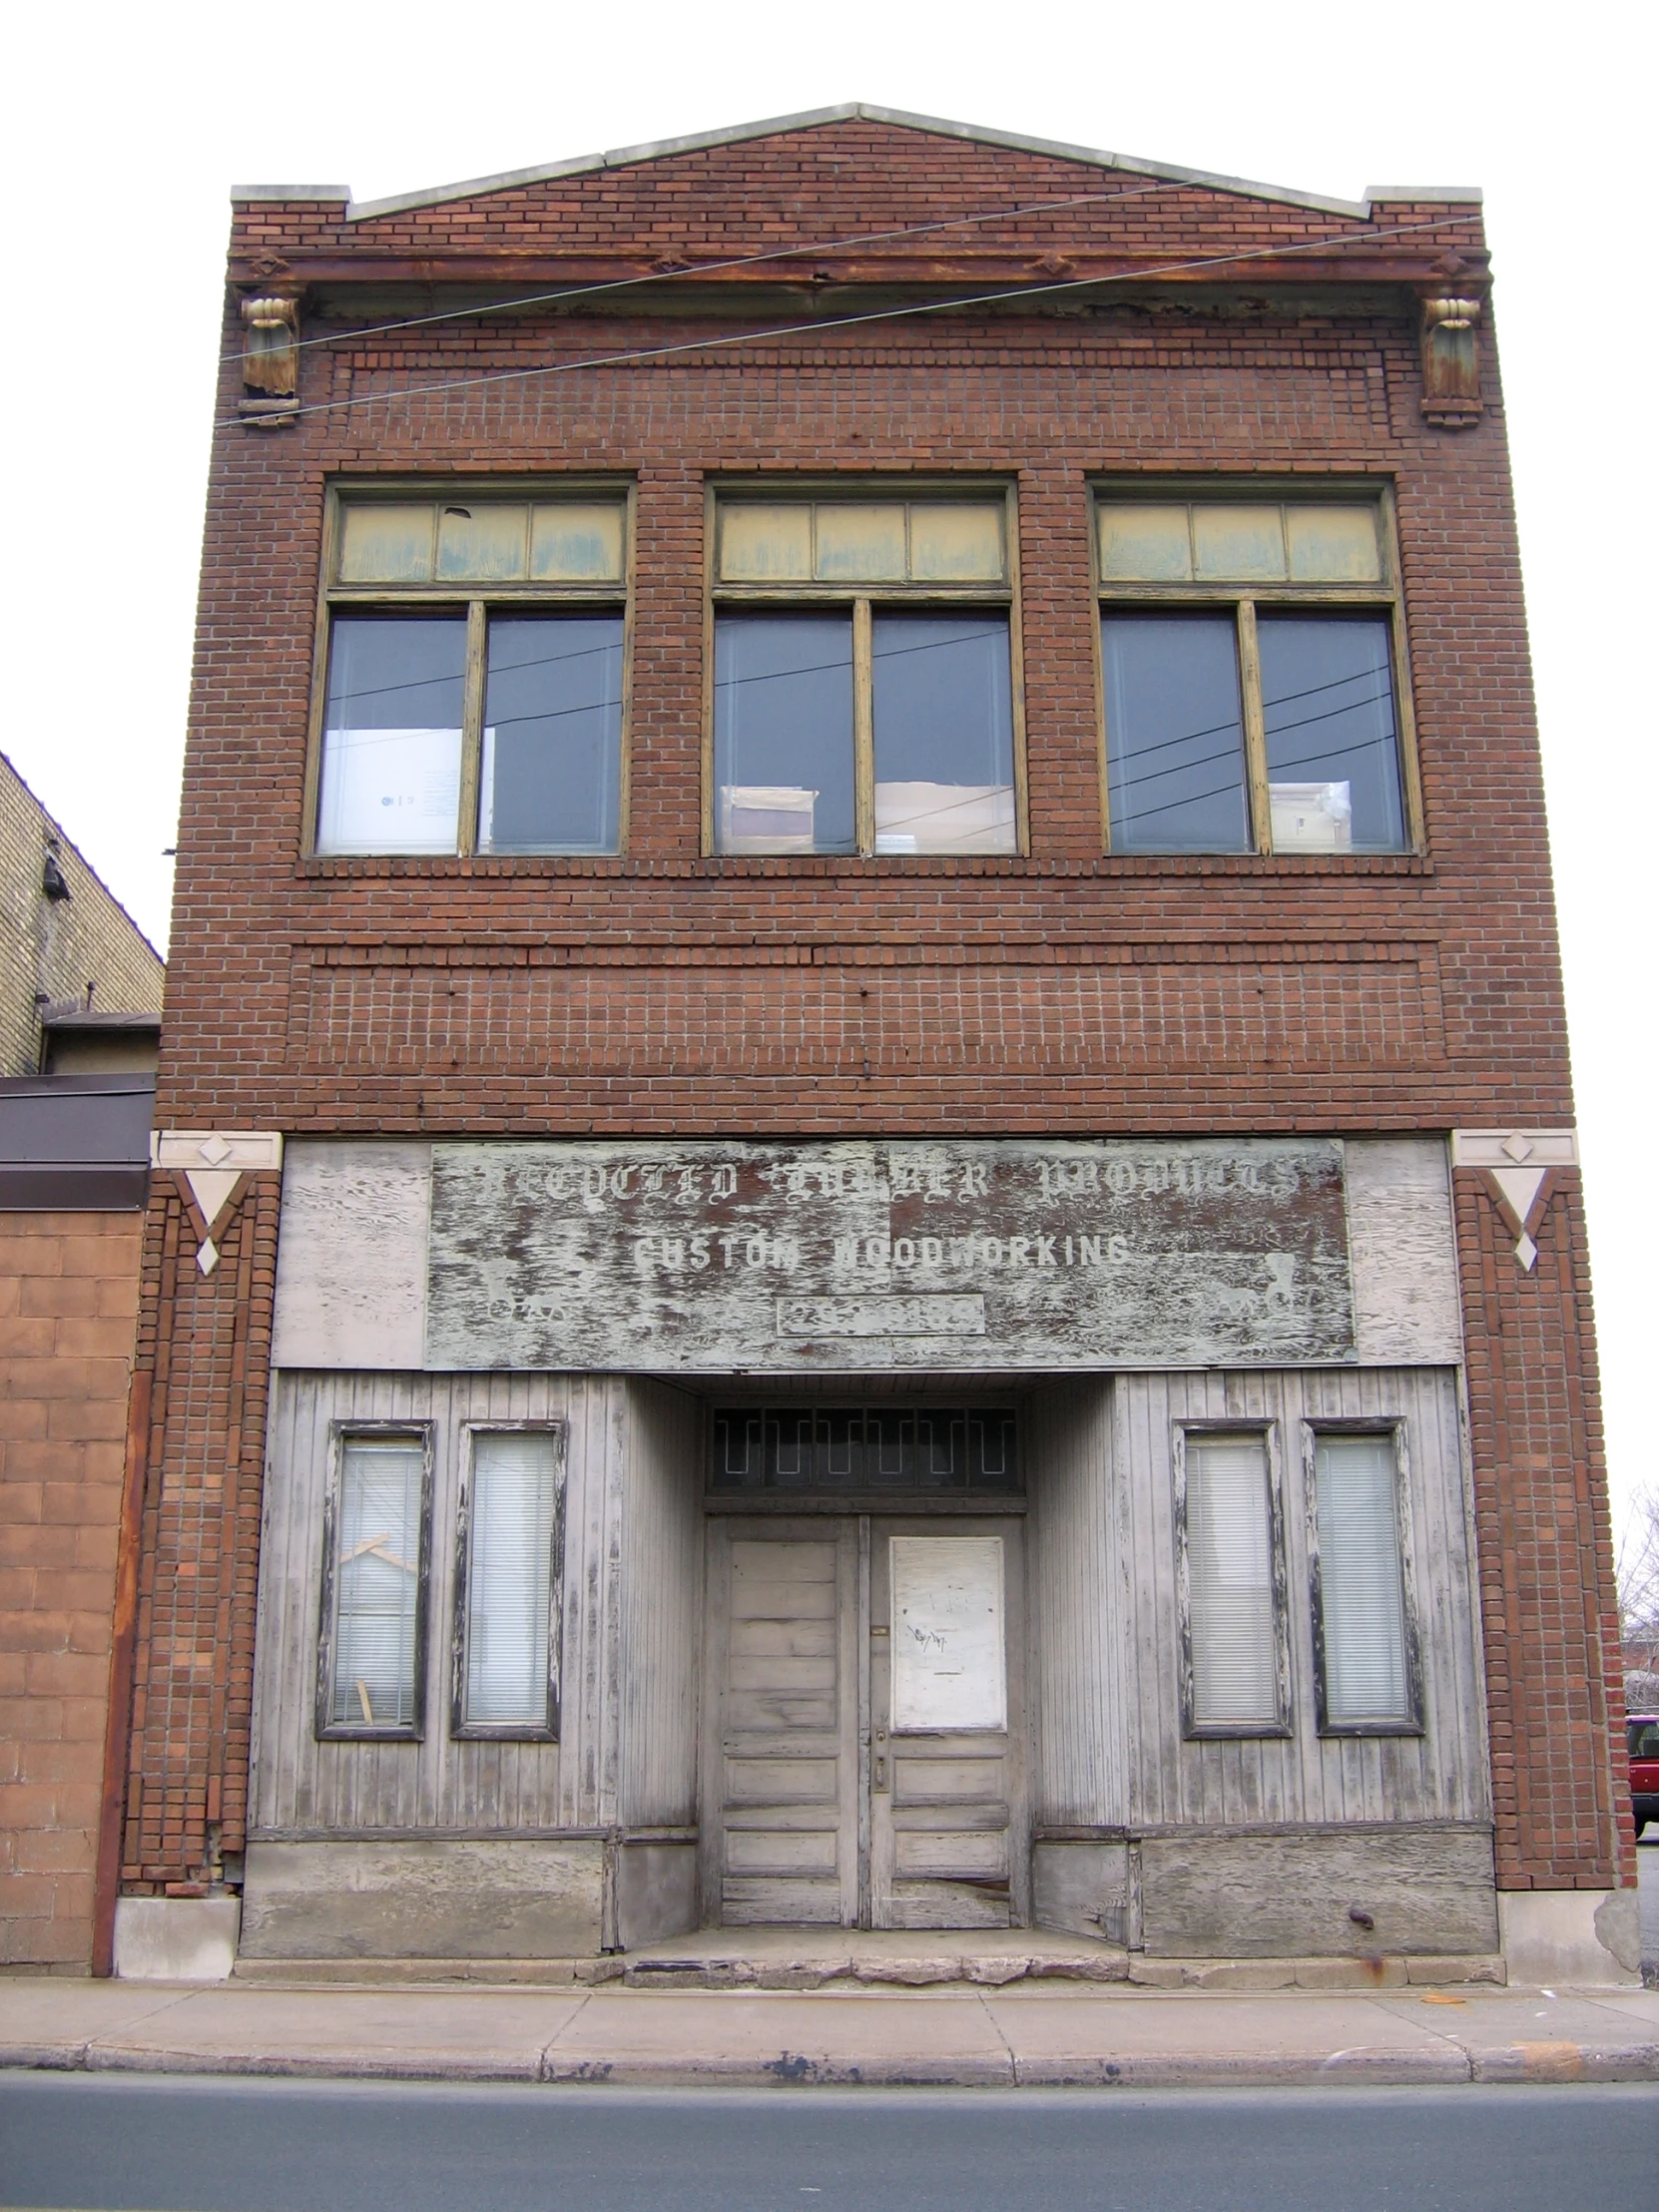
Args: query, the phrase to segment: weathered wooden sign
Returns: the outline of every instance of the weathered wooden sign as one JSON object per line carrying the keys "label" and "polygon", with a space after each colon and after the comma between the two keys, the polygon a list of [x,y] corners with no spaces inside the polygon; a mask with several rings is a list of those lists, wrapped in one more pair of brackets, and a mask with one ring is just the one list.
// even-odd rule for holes
{"label": "weathered wooden sign", "polygon": [[960,1372],[1329,1363],[1356,1357],[1341,1144],[1333,1140],[1092,1141],[480,1143],[434,1145],[426,1317],[426,1367],[779,1374],[910,1369]]}

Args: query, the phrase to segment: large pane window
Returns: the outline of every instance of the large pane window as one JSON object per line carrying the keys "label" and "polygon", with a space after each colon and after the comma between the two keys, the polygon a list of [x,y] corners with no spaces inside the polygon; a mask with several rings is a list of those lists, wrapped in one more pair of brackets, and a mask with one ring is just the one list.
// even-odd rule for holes
{"label": "large pane window", "polygon": [[464,616],[437,614],[401,618],[365,614],[337,616],[331,629],[316,846],[324,853],[422,853],[454,850],[462,755],[467,622]]}
{"label": "large pane window", "polygon": [[318,1733],[416,1735],[420,1729],[427,1495],[425,1437],[418,1434],[348,1435],[340,1440],[326,1559]]}
{"label": "large pane window", "polygon": [[489,622],[477,847],[492,852],[605,852],[617,849],[619,829],[623,624],[618,614],[589,617],[497,616]]}
{"label": "large pane window", "polygon": [[464,1663],[454,1722],[457,1732],[520,1736],[553,1734],[557,1725],[555,1606],[562,1477],[562,1436],[545,1431],[479,1432],[474,1436],[464,1523],[464,1547],[457,1589]]}
{"label": "large pane window", "polygon": [[1108,841],[1115,851],[1345,853],[1407,851],[1416,835],[1407,692],[1400,678],[1402,623],[1387,515],[1381,500],[1178,499],[1100,494],[1096,502],[1096,554],[1102,612]]}
{"label": "large pane window", "polygon": [[1011,853],[1019,850],[1017,697],[1011,660],[1006,499],[792,499],[736,497],[720,501],[716,526],[716,656],[709,834],[713,850],[733,853]]}
{"label": "large pane window", "polygon": [[1275,850],[1389,851],[1405,842],[1387,621],[1376,616],[1301,616],[1263,611],[1258,624],[1265,742]]}
{"label": "large pane window", "polygon": [[1230,616],[1107,614],[1102,623],[1103,662],[1107,700],[1108,789],[1114,847],[1126,851],[1242,851],[1251,848],[1243,722],[1234,620]]}
{"label": "large pane window", "polygon": [[1334,1730],[1401,1729],[1415,1726],[1416,1714],[1405,1605],[1397,1508],[1397,1471],[1394,1438],[1389,1434],[1321,1434],[1314,1446],[1318,1541],[1318,1588],[1323,1725]]}
{"label": "large pane window", "polygon": [[1017,849],[1013,764],[1014,750],[1007,619],[999,614],[922,614],[878,612],[873,619],[872,654],[875,851],[1012,852]]}
{"label": "large pane window", "polygon": [[848,614],[727,614],[716,626],[715,763],[718,849],[728,852],[844,853],[856,851],[853,726],[852,621]]}
{"label": "large pane window", "polygon": [[1266,1438],[1259,1434],[1220,1436],[1188,1434],[1184,1447],[1183,1537],[1186,1573],[1188,1669],[1186,1724],[1190,1733],[1269,1734],[1284,1732],[1288,1719],[1283,1689],[1281,1600],[1276,1566],[1280,1549]]}
{"label": "large pane window", "polygon": [[334,498],[327,599],[327,676],[317,718],[313,839],[317,853],[599,853],[618,850],[622,831],[624,600],[628,506],[621,496],[546,499],[495,496],[383,497],[352,490]]}

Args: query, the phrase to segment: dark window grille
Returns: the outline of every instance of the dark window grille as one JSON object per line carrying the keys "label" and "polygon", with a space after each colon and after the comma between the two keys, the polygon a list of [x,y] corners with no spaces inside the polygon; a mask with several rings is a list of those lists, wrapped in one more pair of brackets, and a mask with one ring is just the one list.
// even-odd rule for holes
{"label": "dark window grille", "polygon": [[851,1491],[988,1492],[1020,1490],[1016,1416],[1011,1408],[762,1407],[720,1409],[714,1416],[711,1488],[715,1491]]}

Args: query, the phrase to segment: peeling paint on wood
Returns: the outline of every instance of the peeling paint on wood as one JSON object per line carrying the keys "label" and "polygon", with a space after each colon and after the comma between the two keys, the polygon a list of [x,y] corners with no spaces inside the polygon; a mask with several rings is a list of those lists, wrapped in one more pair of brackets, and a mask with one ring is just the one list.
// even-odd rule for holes
{"label": "peeling paint on wood", "polygon": [[425,1351],[427,1368],[792,1373],[910,1368],[952,1371],[1348,1363],[1356,1356],[1341,1143],[1313,1139],[1170,1142],[982,1141],[770,1145],[739,1143],[477,1143],[434,1146]]}

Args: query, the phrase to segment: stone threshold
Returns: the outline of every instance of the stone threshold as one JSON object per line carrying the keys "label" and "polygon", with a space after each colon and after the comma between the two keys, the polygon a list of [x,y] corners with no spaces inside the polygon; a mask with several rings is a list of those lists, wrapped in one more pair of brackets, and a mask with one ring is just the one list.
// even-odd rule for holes
{"label": "stone threshold", "polygon": [[707,1930],[642,1945],[632,1953],[580,1958],[239,1958],[234,1975],[238,1981],[308,1986],[597,1986],[610,1984],[642,1989],[869,1989],[1069,1982],[1152,1990],[1359,1990],[1464,1984],[1504,1985],[1507,1975],[1501,1954],[1373,1954],[1338,1957],[1232,1958],[1151,1956],[1099,1941],[1031,1930],[872,1932],[771,1929]]}

